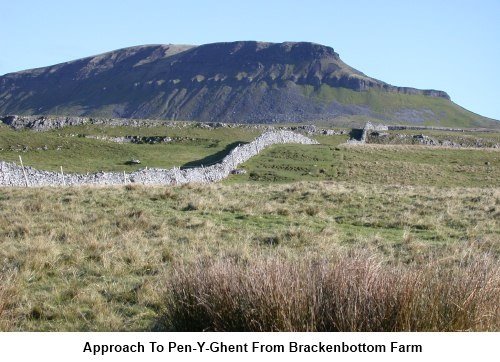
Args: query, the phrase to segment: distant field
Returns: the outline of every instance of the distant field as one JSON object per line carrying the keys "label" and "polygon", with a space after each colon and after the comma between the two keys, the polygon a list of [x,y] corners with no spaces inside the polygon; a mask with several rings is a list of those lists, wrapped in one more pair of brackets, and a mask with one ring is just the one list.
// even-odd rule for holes
{"label": "distant field", "polygon": [[[241,128],[201,129],[189,125],[183,128],[152,127],[148,128],[84,126],[69,127],[45,132],[15,131],[5,126],[0,128],[0,159],[18,162],[20,154],[25,165],[47,170],[56,171],[62,166],[67,172],[132,171],[145,167],[169,168],[178,167],[191,162],[207,158],[209,163],[218,161],[224,156],[220,156],[215,160],[210,157],[225,150],[227,146],[240,142],[249,142],[262,133],[262,130]],[[171,143],[157,144],[124,144],[89,138],[82,136],[103,136],[114,137],[127,135],[138,136],[166,136],[179,139]],[[141,160],[142,165],[125,165],[126,160],[137,159]],[[45,145],[48,150],[43,150]]]}
{"label": "distant field", "polygon": [[[340,145],[348,140],[348,135],[336,136],[314,136],[321,144],[316,146],[286,145],[277,145],[264,150],[261,154],[242,165],[248,172],[244,175],[234,176],[223,182],[291,182],[307,180],[341,181],[383,184],[483,187],[500,185],[500,149],[459,149],[428,147],[417,145],[366,145],[362,147]],[[154,127],[148,128],[81,126],[46,132],[15,131],[6,127],[0,127],[0,159],[18,162],[20,154],[25,165],[58,172],[63,165],[65,172],[132,171],[145,167],[172,168],[170,167],[205,165],[220,161],[228,151],[239,143],[249,142],[264,131],[252,128],[229,128],[203,129],[189,125],[181,128]],[[84,135],[113,137],[130,135],[137,136],[167,136],[173,138],[173,142],[158,144],[122,144],[104,140],[85,138]],[[456,137],[456,133],[450,132],[425,131],[424,135]],[[478,136],[500,142],[499,133],[487,133]],[[141,165],[125,165],[126,160],[141,159]],[[460,132],[459,137],[479,137],[475,134],[464,135]]]}
{"label": "distant field", "polygon": [[[500,331],[500,149],[464,149],[403,145],[343,145],[349,136],[316,136],[321,145],[274,145],[242,165],[248,173],[231,176],[220,184],[172,187],[129,185],[121,187],[0,188],[0,331],[24,331],[269,330],[292,331]],[[235,143],[252,141],[262,130],[247,128],[200,129],[189,126],[182,128],[71,127],[39,134],[0,127],[0,158],[17,162],[20,154],[24,163],[41,169],[92,172],[99,170],[132,170],[138,167],[168,167],[217,161]],[[122,144],[86,138],[81,135],[120,136],[129,135],[173,137],[177,141],[163,144]],[[123,162],[134,157],[142,160],[140,166],[124,166]]]}
{"label": "distant field", "polygon": [[269,182],[290,182],[302,180],[325,180],[357,183],[397,185],[460,186],[483,187],[500,187],[500,150],[459,149],[396,145],[332,146],[322,144],[317,146],[277,145],[265,150],[259,157],[251,159],[243,165],[248,171],[247,175],[235,176],[224,182],[254,181]]}
{"label": "distant field", "polygon": [[[368,135],[368,143],[385,144],[399,144],[406,143],[413,144],[418,144],[419,139],[423,136],[438,142],[451,142],[466,148],[500,148],[500,132],[495,131],[485,132],[464,132],[433,130],[397,130],[384,132],[385,136],[380,137]],[[401,137],[402,135],[407,137],[403,139]]]}
{"label": "distant field", "polygon": [[470,132],[444,131],[443,130],[399,130],[395,131],[389,131],[389,133],[393,133],[412,134],[414,135],[419,134],[423,134],[440,139],[445,139],[453,141],[463,139],[481,139],[490,140],[496,143],[500,143],[500,131],[478,132],[480,131]]}

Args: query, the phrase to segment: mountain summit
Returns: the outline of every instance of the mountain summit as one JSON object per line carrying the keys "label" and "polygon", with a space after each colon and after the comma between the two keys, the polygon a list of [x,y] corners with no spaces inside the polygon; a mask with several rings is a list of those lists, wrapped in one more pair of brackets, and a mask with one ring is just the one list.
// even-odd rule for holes
{"label": "mountain summit", "polygon": [[396,87],[370,77],[344,63],[331,47],[305,42],[268,43],[251,41],[197,45],[150,45],[131,47],[52,66],[7,74],[0,78],[0,114],[74,115],[87,116],[236,122],[240,123],[299,122],[346,122],[374,119],[389,123],[431,124],[449,126],[489,126],[492,121],[467,111],[451,102],[449,96],[443,91]]}

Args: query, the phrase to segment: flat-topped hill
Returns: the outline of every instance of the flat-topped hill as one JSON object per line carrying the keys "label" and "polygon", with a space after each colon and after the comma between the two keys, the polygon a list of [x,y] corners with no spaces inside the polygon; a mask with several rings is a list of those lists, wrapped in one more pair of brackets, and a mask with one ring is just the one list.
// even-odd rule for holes
{"label": "flat-topped hill", "polygon": [[56,65],[8,74],[0,77],[0,114],[43,115],[60,115],[231,122],[244,123],[262,123],[323,122],[346,125],[371,119],[379,120],[385,123],[471,127],[498,127],[499,122],[474,114],[453,103],[446,92],[431,89],[425,90],[394,86],[368,76],[344,63],[331,47],[305,42],[268,43],[251,41],[197,45],[149,45],[132,47]]}

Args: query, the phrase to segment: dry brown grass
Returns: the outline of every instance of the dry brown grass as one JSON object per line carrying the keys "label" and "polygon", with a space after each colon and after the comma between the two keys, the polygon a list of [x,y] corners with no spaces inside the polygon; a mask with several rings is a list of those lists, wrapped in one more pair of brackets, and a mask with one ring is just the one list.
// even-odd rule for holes
{"label": "dry brown grass", "polygon": [[16,288],[16,276],[14,272],[4,272],[0,274],[0,331],[10,330],[12,325],[13,317],[12,313],[14,305],[17,301]]}
{"label": "dry brown grass", "polygon": [[[293,328],[306,330],[344,328],[345,324],[328,324],[328,328],[307,317],[304,307],[319,306],[306,299],[312,295],[319,301],[318,284],[342,276],[347,283],[357,270],[369,270],[376,279],[369,279],[370,293],[391,300],[390,292],[400,293],[398,283],[386,291],[382,288],[395,280],[420,275],[419,286],[434,285],[430,265],[439,265],[440,277],[449,272],[451,280],[469,270],[473,260],[477,261],[477,271],[470,275],[480,277],[481,263],[490,271],[499,268],[500,234],[498,219],[500,196],[497,188],[473,188],[397,187],[325,182],[273,185],[225,185],[169,187],[132,187],[0,189],[0,330],[35,331],[127,331],[150,330],[165,313],[167,283],[174,283],[176,275],[188,275],[194,284],[210,277],[215,288],[218,278],[237,276],[249,285],[255,278],[255,303],[272,303],[277,313],[284,313],[278,306],[284,300],[285,312],[298,307],[297,320],[277,319],[274,326],[271,322],[252,322],[254,327],[284,330]],[[500,330],[500,325],[485,317],[484,321],[471,327],[437,324],[435,328],[456,329]],[[474,292],[471,302],[453,297],[450,301],[475,314],[478,293]],[[369,319],[363,325],[361,319],[351,325],[354,329],[374,328],[377,324]],[[287,297],[266,302],[265,298],[274,288]],[[187,329],[164,322],[163,329]],[[404,325],[399,321],[401,328],[420,328],[416,323]],[[370,273],[364,272],[352,280],[364,280]],[[324,298],[322,306],[326,309],[332,299]],[[277,280],[265,281],[266,275],[276,275]],[[488,285],[498,284],[498,277],[493,277]],[[315,318],[326,314],[315,309]],[[225,282],[229,289],[234,283],[228,278]],[[488,289],[477,280],[480,291]],[[467,287],[464,296],[475,289]],[[378,323],[385,329],[389,329],[388,324]],[[259,281],[269,283],[259,287]],[[321,289],[327,292],[329,283]]]}
{"label": "dry brown grass", "polygon": [[479,331],[494,331],[500,328],[500,274],[497,263],[487,255],[475,256],[463,259],[460,266],[450,268],[437,260],[424,267],[415,268],[404,265],[392,266],[385,265],[378,257],[364,253],[356,253],[352,255],[338,255],[332,260],[308,256],[299,261],[273,257],[256,256],[244,264],[228,259],[209,260],[203,259],[191,264],[176,265],[168,277],[165,314],[159,328],[178,331]]}

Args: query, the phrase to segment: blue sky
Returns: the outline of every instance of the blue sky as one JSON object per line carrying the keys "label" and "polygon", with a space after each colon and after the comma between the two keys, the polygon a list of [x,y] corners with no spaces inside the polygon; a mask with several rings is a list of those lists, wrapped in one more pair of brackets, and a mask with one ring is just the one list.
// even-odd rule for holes
{"label": "blue sky", "polygon": [[73,1],[51,0],[38,1],[16,0],[0,0],[0,75],[29,68],[45,66],[134,45],[167,43],[182,44],[202,44],[222,41],[255,40],[275,42],[290,41],[311,41],[333,47],[345,62],[368,75],[395,85],[446,90],[453,101],[474,112],[500,120],[500,0],[442,0],[438,1],[346,0],[263,1],[259,0],[235,1],[207,1],[99,0]]}

